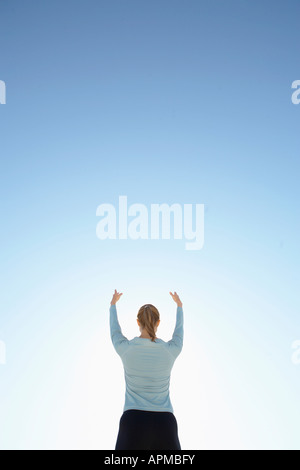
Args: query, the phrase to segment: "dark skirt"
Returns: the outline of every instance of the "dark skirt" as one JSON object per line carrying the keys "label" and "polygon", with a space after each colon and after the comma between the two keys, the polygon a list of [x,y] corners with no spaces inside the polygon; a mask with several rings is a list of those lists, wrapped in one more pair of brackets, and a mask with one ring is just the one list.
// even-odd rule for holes
{"label": "dark skirt", "polygon": [[169,412],[164,412],[137,410],[127,410],[121,415],[119,426],[119,430],[116,443],[115,450],[181,450],[178,434],[177,422],[173,413]]}

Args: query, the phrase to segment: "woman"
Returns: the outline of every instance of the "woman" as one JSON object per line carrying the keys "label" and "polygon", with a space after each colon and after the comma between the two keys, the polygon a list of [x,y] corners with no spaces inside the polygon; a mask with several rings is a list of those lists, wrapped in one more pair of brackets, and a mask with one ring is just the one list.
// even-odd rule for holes
{"label": "woman", "polygon": [[174,415],[169,393],[170,373],[176,358],[182,350],[183,342],[183,314],[182,303],[176,292],[170,294],[177,305],[177,315],[175,329],[171,340],[166,342],[156,337],[157,328],[160,322],[160,316],[158,311],[152,304],[146,304],[139,309],[137,320],[141,335],[129,341],[122,333],[117,316],[116,304],[122,294],[115,290],[110,307],[110,330],[113,346],[122,360],[124,369],[126,386],[125,403],[119,425],[119,430],[116,443],[115,450],[181,450],[178,434],[177,422]]}

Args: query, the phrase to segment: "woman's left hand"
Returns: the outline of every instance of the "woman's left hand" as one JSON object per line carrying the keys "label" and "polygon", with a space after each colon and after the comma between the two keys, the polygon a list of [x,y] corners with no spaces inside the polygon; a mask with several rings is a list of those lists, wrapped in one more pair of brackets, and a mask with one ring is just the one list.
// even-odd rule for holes
{"label": "woman's left hand", "polygon": [[117,304],[116,303],[120,298],[122,294],[122,293],[117,292],[116,288],[111,301],[111,305]]}

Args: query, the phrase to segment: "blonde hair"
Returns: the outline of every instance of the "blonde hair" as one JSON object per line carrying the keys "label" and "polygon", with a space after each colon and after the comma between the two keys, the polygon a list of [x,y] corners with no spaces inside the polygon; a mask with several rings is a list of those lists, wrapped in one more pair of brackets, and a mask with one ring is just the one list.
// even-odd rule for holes
{"label": "blonde hair", "polygon": [[139,321],[141,327],[146,329],[151,338],[151,341],[155,341],[156,336],[155,331],[155,326],[159,319],[160,321],[160,316],[159,312],[156,307],[155,307],[151,304],[146,304],[139,309],[138,315],[137,317]]}

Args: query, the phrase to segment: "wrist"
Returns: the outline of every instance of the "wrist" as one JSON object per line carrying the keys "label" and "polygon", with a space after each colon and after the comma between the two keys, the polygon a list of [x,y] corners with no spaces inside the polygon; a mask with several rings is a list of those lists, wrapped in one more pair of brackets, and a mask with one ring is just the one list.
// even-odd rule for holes
{"label": "wrist", "polygon": [[181,307],[182,309],[182,303],[180,302],[181,303],[177,303],[177,307]]}

